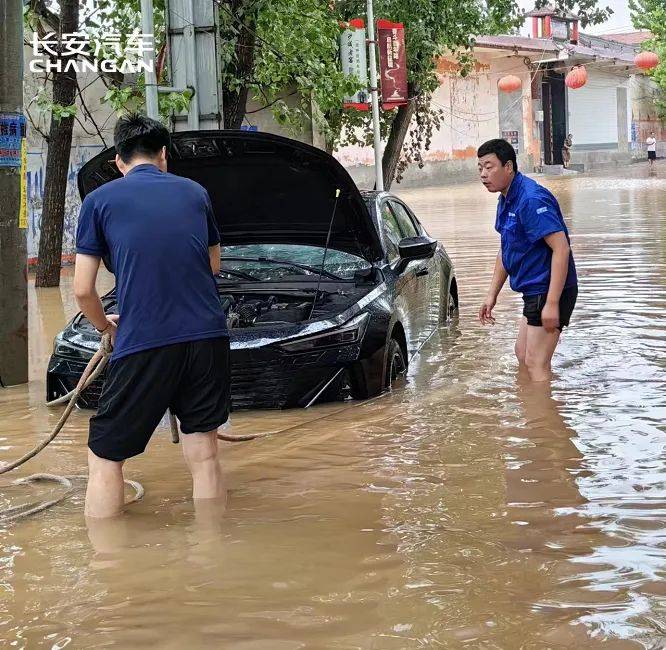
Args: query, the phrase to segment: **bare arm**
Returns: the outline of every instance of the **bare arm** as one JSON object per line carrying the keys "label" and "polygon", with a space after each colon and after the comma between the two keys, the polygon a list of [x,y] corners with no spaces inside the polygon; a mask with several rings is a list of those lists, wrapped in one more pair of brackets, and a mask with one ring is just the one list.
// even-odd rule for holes
{"label": "bare arm", "polygon": [[479,319],[482,324],[492,324],[496,321],[491,313],[496,303],[497,298],[509,275],[503,265],[501,249],[500,247],[495,263],[494,273],[488,293],[479,311]]}
{"label": "bare arm", "polygon": [[115,332],[115,319],[107,318],[95,286],[101,258],[94,256],[77,253],[73,287],[76,300],[81,311],[97,330],[104,331],[111,327],[113,328],[112,337]]}
{"label": "bare arm", "polygon": [[221,248],[220,244],[209,247],[209,254],[210,264],[213,275],[219,274],[221,266]]}
{"label": "bare arm", "polygon": [[501,248],[497,256],[492,280],[488,295],[490,297],[496,300],[508,277],[508,274],[503,265]]}
{"label": "bare arm", "polygon": [[567,278],[570,249],[566,236],[563,231],[559,231],[546,236],[544,239],[548,246],[552,249],[551,274],[550,283],[545,305],[541,315],[541,320],[546,331],[553,332],[559,325],[559,303],[564,286]]}

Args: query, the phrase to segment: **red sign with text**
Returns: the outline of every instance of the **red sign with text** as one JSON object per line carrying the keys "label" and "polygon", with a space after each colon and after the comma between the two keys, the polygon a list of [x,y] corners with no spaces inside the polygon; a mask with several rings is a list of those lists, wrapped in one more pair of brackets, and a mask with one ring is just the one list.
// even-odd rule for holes
{"label": "red sign with text", "polygon": [[380,71],[382,102],[383,108],[389,110],[408,103],[408,92],[404,25],[400,23],[395,23],[385,20],[379,20],[377,24],[378,32],[378,41],[380,57]]}

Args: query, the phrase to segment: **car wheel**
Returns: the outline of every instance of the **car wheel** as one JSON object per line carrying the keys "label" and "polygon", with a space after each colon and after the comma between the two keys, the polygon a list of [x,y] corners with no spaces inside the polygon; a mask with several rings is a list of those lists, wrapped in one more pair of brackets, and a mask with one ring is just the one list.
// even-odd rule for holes
{"label": "car wheel", "polygon": [[440,311],[440,325],[446,325],[453,319],[458,316],[458,306],[456,298],[453,292],[450,289],[447,295],[445,304],[442,300]]}
{"label": "car wheel", "polygon": [[451,319],[457,316],[458,310],[458,306],[452,292],[449,292],[447,310],[448,314],[448,318]]}
{"label": "car wheel", "polygon": [[398,385],[404,382],[408,365],[406,356],[399,342],[395,339],[391,339],[388,350],[385,385],[387,389]]}

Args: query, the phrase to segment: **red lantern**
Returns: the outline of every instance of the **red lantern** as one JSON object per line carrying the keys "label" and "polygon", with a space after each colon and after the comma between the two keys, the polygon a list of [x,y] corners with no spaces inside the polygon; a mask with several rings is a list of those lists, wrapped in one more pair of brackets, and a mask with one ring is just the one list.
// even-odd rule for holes
{"label": "red lantern", "polygon": [[649,70],[655,68],[659,63],[659,58],[657,54],[651,51],[643,51],[636,55],[634,62],[637,67],[643,70]]}
{"label": "red lantern", "polygon": [[516,91],[520,89],[522,85],[522,82],[520,78],[514,75],[508,75],[501,78],[498,83],[498,87],[500,91],[507,93],[511,93]]}
{"label": "red lantern", "polygon": [[586,84],[587,80],[587,72],[584,66],[574,66],[565,77],[565,82],[566,86],[572,89],[578,89],[582,87]]}

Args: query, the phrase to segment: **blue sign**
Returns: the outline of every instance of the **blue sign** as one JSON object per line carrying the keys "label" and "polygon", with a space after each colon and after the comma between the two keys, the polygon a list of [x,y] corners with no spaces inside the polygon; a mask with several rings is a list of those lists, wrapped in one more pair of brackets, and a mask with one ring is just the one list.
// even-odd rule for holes
{"label": "blue sign", "polygon": [[241,125],[240,130],[245,131],[253,132],[257,132],[259,128],[255,125]]}
{"label": "blue sign", "polygon": [[24,115],[17,113],[0,113],[0,167],[21,167],[21,140],[25,137],[26,131],[26,121]]}

